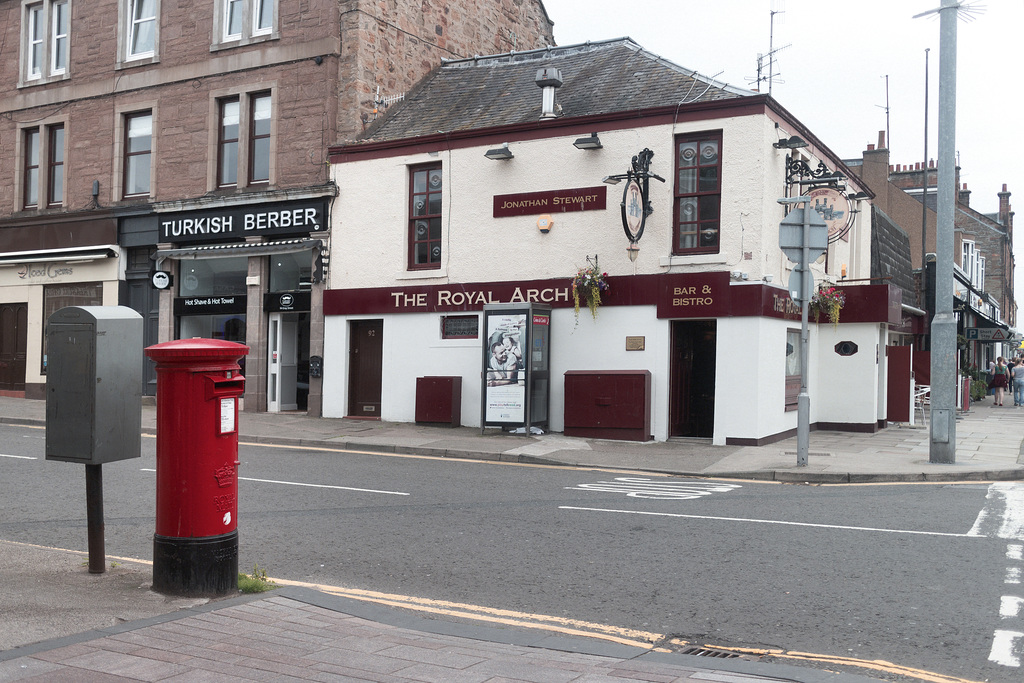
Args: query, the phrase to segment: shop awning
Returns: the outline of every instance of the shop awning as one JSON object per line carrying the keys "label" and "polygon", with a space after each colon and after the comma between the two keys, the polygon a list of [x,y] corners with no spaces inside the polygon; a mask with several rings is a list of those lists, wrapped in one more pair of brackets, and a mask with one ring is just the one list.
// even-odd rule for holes
{"label": "shop awning", "polygon": [[1010,330],[1008,325],[995,320],[976,310],[972,310],[975,320],[973,327],[986,328],[997,328],[1009,332]]}
{"label": "shop awning", "polygon": [[50,249],[3,253],[0,257],[0,266],[26,264],[24,263],[87,261],[117,257],[119,252],[117,245],[110,244],[58,249]]}
{"label": "shop awning", "polygon": [[305,251],[322,246],[322,239],[293,239],[258,243],[226,244],[207,245],[157,250],[153,257],[159,263],[165,259],[200,259],[266,255],[270,254],[291,253]]}

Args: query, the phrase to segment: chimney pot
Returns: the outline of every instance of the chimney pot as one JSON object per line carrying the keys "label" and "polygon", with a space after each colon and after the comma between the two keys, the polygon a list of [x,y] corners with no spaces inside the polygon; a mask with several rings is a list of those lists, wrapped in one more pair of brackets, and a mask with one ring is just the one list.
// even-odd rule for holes
{"label": "chimney pot", "polygon": [[868,144],[867,147],[867,151],[874,151],[875,149],[875,145],[873,144]]}

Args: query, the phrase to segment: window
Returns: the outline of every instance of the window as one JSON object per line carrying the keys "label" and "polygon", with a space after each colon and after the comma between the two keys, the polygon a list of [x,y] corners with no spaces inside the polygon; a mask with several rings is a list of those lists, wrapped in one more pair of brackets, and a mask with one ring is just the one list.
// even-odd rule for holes
{"label": "window", "polygon": [[720,246],[721,168],[721,132],[678,137],[677,142],[674,219],[675,224],[673,254],[718,253]]}
{"label": "window", "polygon": [[23,205],[26,209],[38,207],[39,199],[39,166],[40,144],[40,132],[38,128],[24,130],[24,166],[23,189]]}
{"label": "window", "polygon": [[216,144],[216,167],[210,171],[215,174],[214,188],[245,187],[251,185],[270,184],[274,170],[273,157],[273,96],[269,91],[254,93],[244,93],[215,99],[216,141],[211,140],[211,145]]}
{"label": "window", "polygon": [[479,336],[479,317],[475,315],[450,315],[441,317],[441,339],[477,339]]}
{"label": "window", "polygon": [[442,171],[440,163],[428,166],[413,168],[410,174],[410,210],[408,239],[409,243],[409,269],[439,269],[441,264],[442,248],[441,239]]}
{"label": "window", "polygon": [[22,204],[24,209],[35,209],[56,206],[63,204],[64,184],[64,124],[53,124],[41,128],[37,127],[26,129],[22,132],[23,140]]}
{"label": "window", "polygon": [[152,112],[144,112],[125,116],[125,141],[124,145],[125,155],[123,163],[124,174],[123,194],[127,197],[132,196],[149,195],[151,186],[152,126]]}
{"label": "window", "polygon": [[251,99],[250,116],[249,179],[250,184],[268,183],[270,178],[271,106],[271,97],[268,93],[255,96]]}
{"label": "window", "polygon": [[69,53],[70,12],[68,0],[48,0],[24,5],[24,68],[23,77],[25,82],[44,82],[51,77],[62,77],[67,73]]}
{"label": "window", "polygon": [[157,20],[159,9],[159,0],[127,0],[127,39],[126,60],[131,60],[155,56],[159,28]]}
{"label": "window", "polygon": [[63,124],[49,126],[47,183],[47,206],[58,206],[63,203],[64,183],[64,128]]}
{"label": "window", "polygon": [[801,330],[789,329],[786,336],[785,389],[785,410],[789,412],[798,409],[798,400],[801,383]]}
{"label": "window", "polygon": [[277,5],[276,0],[218,0],[217,22],[220,28],[215,35],[221,36],[215,45],[228,43],[232,46],[273,35]]}
{"label": "window", "polygon": [[237,185],[239,124],[239,98],[232,98],[220,101],[219,114],[218,157],[218,176],[217,185],[221,187]]}

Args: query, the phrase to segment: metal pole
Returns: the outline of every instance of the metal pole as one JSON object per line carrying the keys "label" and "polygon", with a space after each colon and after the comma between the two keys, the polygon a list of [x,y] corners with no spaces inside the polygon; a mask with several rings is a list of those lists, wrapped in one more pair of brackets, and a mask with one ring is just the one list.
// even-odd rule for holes
{"label": "metal pole", "polygon": [[956,52],[958,0],[942,0],[940,15],[939,145],[938,162],[936,248],[936,313],[932,322],[931,385],[930,463],[955,463],[956,439],[955,408],[956,374],[956,322],[953,312],[953,244],[955,220],[955,132],[956,110]]}
{"label": "metal pole", "polygon": [[96,574],[101,574],[105,572],[105,548],[103,506],[102,473],[102,464],[85,464],[86,481],[87,525],[89,564],[89,573]]}
{"label": "metal pole", "polygon": [[926,291],[925,283],[926,279],[927,229],[927,220],[928,210],[927,201],[929,173],[928,166],[928,86],[929,82],[928,65],[930,48],[925,48],[925,79],[924,102],[924,148],[922,194],[922,228],[921,251],[921,283],[918,302],[920,308],[927,310]]}
{"label": "metal pole", "polygon": [[809,438],[809,398],[807,386],[807,380],[809,356],[809,306],[811,277],[809,266],[810,212],[813,210],[808,200],[803,205],[803,231],[801,257],[801,288],[802,292],[801,303],[801,357],[800,390],[798,397],[797,467],[808,466]]}

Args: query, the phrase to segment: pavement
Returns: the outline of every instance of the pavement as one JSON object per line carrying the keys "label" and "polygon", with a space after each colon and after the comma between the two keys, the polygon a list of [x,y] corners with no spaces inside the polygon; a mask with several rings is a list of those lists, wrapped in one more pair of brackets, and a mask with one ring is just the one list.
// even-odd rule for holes
{"label": "pavement", "polygon": [[[716,649],[713,644],[645,641],[642,633],[632,639],[550,625],[525,625],[521,621],[445,619],[387,599],[286,582],[269,593],[207,599],[159,595],[151,590],[152,570],[148,563],[107,552],[113,566],[103,574],[88,574],[85,553],[0,540],[0,681],[208,681],[251,680],[296,681],[711,681],[741,683],[769,680],[851,683],[870,680],[871,670],[830,658],[830,670],[789,664],[786,652],[745,654]],[[811,432],[808,465],[798,468],[796,437],[758,447],[712,446],[709,441],[689,439],[645,443],[575,438],[559,434],[515,435],[500,431],[310,417],[303,413],[239,413],[239,442],[286,444],[375,452],[593,468],[711,478],[733,478],[819,484],[1024,480],[1024,408],[993,406],[990,397],[957,417],[955,464],[929,463],[929,430],[925,426],[892,425],[875,433]],[[0,423],[45,426],[45,402],[0,396]],[[156,406],[143,404],[143,433],[156,434]]]}

